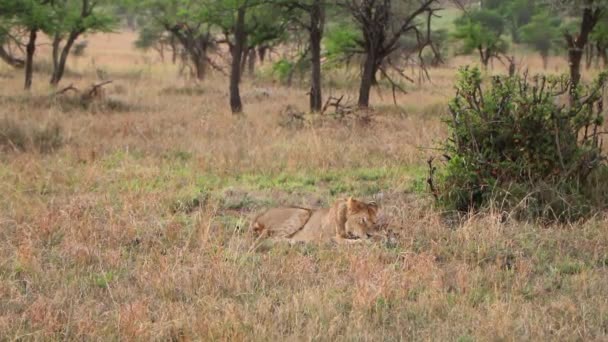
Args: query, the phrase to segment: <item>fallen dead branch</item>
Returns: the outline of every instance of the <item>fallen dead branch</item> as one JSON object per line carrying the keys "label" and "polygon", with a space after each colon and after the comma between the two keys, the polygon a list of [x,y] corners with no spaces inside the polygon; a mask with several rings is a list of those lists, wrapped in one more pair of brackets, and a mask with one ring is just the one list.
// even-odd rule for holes
{"label": "fallen dead branch", "polygon": [[99,83],[93,84],[84,91],[82,91],[76,87],[72,84],[56,92],[54,96],[64,95],[71,91],[77,94],[80,94],[80,99],[83,104],[88,104],[97,99],[101,99],[103,96],[103,90],[102,92],[103,87],[109,84],[113,83],[113,80],[109,80]]}

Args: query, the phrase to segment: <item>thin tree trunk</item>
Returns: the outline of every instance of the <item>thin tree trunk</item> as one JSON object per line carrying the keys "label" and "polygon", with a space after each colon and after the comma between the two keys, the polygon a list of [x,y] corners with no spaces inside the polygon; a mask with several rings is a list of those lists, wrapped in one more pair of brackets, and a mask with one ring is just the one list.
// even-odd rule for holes
{"label": "thin tree trunk", "polygon": [[257,57],[256,53],[255,48],[251,48],[249,51],[248,62],[248,75],[251,77],[253,77],[255,73],[256,57]]}
{"label": "thin tree trunk", "polygon": [[605,49],[601,51],[600,54],[603,64],[603,68],[606,69],[608,68],[608,54],[606,50],[607,49]]}
{"label": "thin tree trunk", "polygon": [[72,32],[65,43],[57,64],[53,69],[53,75],[51,78],[51,85],[56,86],[61,80],[65,71],[65,67],[68,61],[68,57],[70,56],[70,52],[74,43],[81,33],[76,32]]}
{"label": "thin tree trunk", "polygon": [[480,46],[479,45],[478,50],[480,56],[480,60],[482,64],[483,69],[486,70],[488,69],[489,59],[489,52],[487,51],[484,52],[484,49]]}
{"label": "thin tree trunk", "polygon": [[571,48],[569,51],[569,67],[572,85],[574,89],[580,82],[581,78],[581,63],[583,55],[583,49]]}
{"label": "thin tree trunk", "polygon": [[57,34],[56,34],[53,40],[52,45],[52,54],[53,70],[57,70],[59,62],[60,46],[62,39],[61,35]]}
{"label": "thin tree trunk", "polygon": [[161,63],[165,64],[165,55],[164,51],[165,47],[165,45],[162,41],[157,44],[157,49],[156,49],[160,57],[161,61]]}
{"label": "thin tree trunk", "polygon": [[321,57],[321,42],[323,34],[324,24],[324,17],[322,0],[315,0],[312,5],[310,14],[311,22],[310,29],[311,61],[312,67],[310,97],[310,108],[311,112],[320,112],[322,109],[322,92]]}
{"label": "thin tree trunk", "polygon": [[81,34],[77,32],[72,32],[69,36],[64,47],[63,47],[60,58],[59,57],[58,63],[54,69],[50,82],[51,85],[56,86],[60,82],[64,75],[67,62],[71,49],[73,45],[76,40]]}
{"label": "thin tree trunk", "polygon": [[248,49],[245,43],[243,46],[243,48],[241,58],[240,73],[241,71],[240,76],[241,80],[242,80],[244,72],[245,72],[247,64],[248,58],[249,52],[248,54],[249,48]]}
{"label": "thin tree trunk", "polygon": [[267,46],[263,45],[258,47],[258,53],[259,59],[261,64],[264,64],[266,55],[268,48]]}
{"label": "thin tree trunk", "polygon": [[584,50],[585,50],[585,66],[586,70],[589,70],[591,67],[593,62],[594,56],[594,50],[592,46],[588,44],[587,44]]}
{"label": "thin tree trunk", "polygon": [[30,30],[29,35],[29,40],[26,47],[26,52],[25,75],[25,87],[24,85],[25,90],[30,90],[32,85],[33,73],[33,63],[36,47],[36,43],[38,30],[39,29],[35,28]]}
{"label": "thin tree trunk", "polygon": [[241,6],[238,10],[234,33],[235,40],[232,52],[231,70],[230,79],[230,103],[231,109],[234,114],[242,112],[243,107],[240,95],[240,91],[239,87],[241,71],[241,61],[246,39],[245,24],[246,6]]}
{"label": "thin tree trunk", "polygon": [[207,64],[204,58],[200,56],[198,55],[200,54],[191,53],[190,56],[191,56],[191,60],[194,66],[196,78],[200,81],[204,80],[205,76],[206,76]]}
{"label": "thin tree trunk", "polygon": [[376,62],[374,51],[371,48],[366,57],[363,69],[362,77],[361,81],[359,94],[358,105],[361,108],[368,108],[369,104],[371,88],[373,84]]}
{"label": "thin tree trunk", "polygon": [[513,77],[516,75],[517,69],[516,61],[515,56],[512,56],[507,58],[508,62],[509,61],[508,71],[509,77]]}
{"label": "thin tree trunk", "polygon": [[483,69],[487,71],[490,63],[490,59],[484,56],[482,59],[482,65]]}
{"label": "thin tree trunk", "polygon": [[131,31],[135,31],[137,27],[137,23],[136,19],[133,15],[129,14],[127,17],[127,26]]}
{"label": "thin tree trunk", "polygon": [[172,59],[171,57],[172,63],[174,66],[177,62],[178,52],[178,48],[176,40],[175,42],[175,37],[173,34],[170,36],[170,40],[169,40],[172,53]]}
{"label": "thin tree trunk", "polygon": [[543,66],[543,70],[547,70],[548,66],[548,53],[544,52],[541,52],[541,57]]}
{"label": "thin tree trunk", "polygon": [[194,67],[195,75],[198,81],[202,81],[206,77],[208,64],[207,63],[207,52],[208,44],[206,36],[201,36],[197,38],[190,36],[189,38],[190,42],[189,47],[190,47],[189,51],[190,58]]}
{"label": "thin tree trunk", "polygon": [[581,79],[581,64],[585,48],[588,42],[588,39],[595,26],[599,20],[602,13],[599,9],[593,9],[591,5],[591,1],[588,0],[584,9],[579,34],[575,37],[569,34],[565,35],[568,48],[568,57],[571,78],[570,101],[572,104],[576,99],[576,89]]}
{"label": "thin tree trunk", "polygon": [[378,81],[377,77],[378,71],[380,68],[380,67],[377,63],[374,67],[372,74],[372,78],[371,83],[372,86],[376,86],[379,84]]}

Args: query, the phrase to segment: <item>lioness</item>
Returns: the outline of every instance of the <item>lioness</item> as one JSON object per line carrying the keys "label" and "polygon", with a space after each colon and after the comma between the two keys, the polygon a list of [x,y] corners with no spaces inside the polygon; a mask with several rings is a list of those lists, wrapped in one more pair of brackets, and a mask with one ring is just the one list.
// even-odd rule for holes
{"label": "lioness", "polygon": [[364,240],[369,238],[375,225],[378,207],[375,202],[366,203],[352,198],[337,200],[331,208],[324,208],[315,210],[297,207],[285,207],[269,209],[254,219],[251,226],[255,235],[280,239],[286,239],[292,242],[328,241],[333,240],[339,243],[349,243]]}

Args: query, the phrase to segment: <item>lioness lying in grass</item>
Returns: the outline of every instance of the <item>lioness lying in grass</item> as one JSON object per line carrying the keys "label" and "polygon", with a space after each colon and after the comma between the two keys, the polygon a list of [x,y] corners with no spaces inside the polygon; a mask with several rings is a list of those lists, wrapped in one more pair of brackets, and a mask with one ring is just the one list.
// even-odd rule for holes
{"label": "lioness lying in grass", "polygon": [[254,219],[251,226],[254,233],[259,237],[270,237],[276,239],[284,239],[294,242],[328,241],[332,240],[341,243],[349,243],[363,241],[372,237],[378,211],[378,205],[374,202],[368,203],[350,198],[336,201],[331,208],[315,209],[317,210],[295,207],[283,207],[269,209]]}

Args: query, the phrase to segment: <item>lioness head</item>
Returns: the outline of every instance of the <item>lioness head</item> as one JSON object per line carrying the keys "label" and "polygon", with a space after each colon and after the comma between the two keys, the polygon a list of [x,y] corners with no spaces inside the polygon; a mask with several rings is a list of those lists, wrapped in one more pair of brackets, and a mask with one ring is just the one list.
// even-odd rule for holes
{"label": "lioness head", "polygon": [[378,210],[378,205],[374,202],[367,203],[350,198],[347,201],[347,218],[345,226],[347,234],[351,235],[356,238],[367,238],[374,228],[376,223],[376,218]]}

